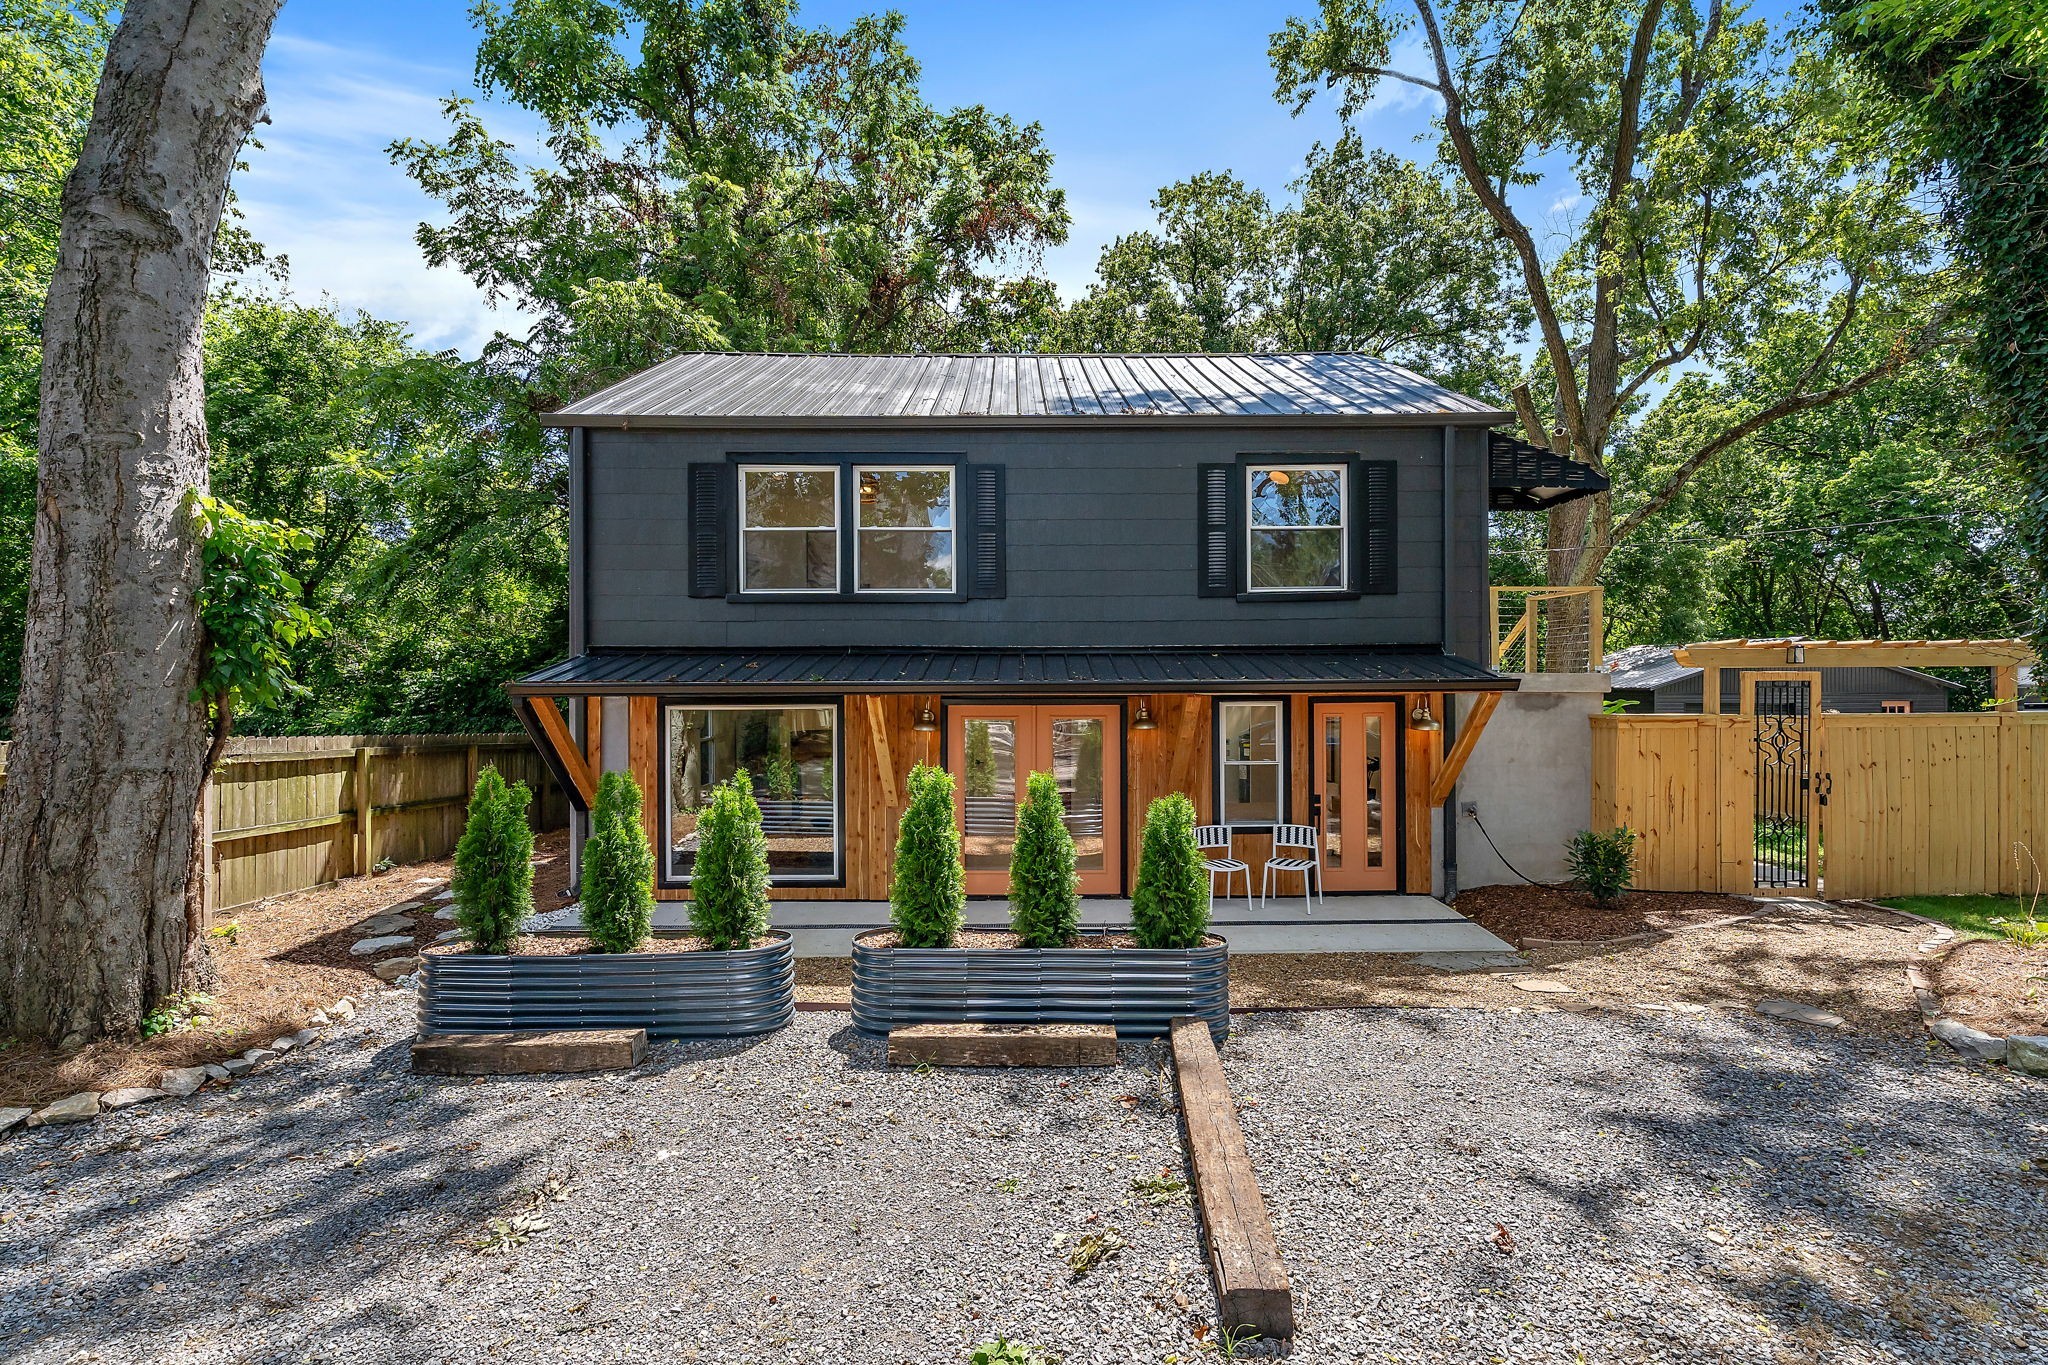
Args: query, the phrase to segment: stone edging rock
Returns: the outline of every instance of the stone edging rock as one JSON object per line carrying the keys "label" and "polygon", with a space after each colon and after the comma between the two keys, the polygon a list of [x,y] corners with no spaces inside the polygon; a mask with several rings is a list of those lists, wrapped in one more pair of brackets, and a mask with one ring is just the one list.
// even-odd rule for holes
{"label": "stone edging rock", "polygon": [[155,1087],[124,1087],[102,1092],[84,1091],[55,1101],[39,1109],[17,1108],[0,1109],[0,1133],[87,1121],[146,1103],[195,1095],[208,1085],[223,1086],[264,1067],[286,1054],[321,1041],[321,1029],[353,1020],[358,1009],[354,999],[345,995],[326,1008],[314,1012],[305,1028],[220,1063],[164,1071]]}
{"label": "stone edging rock", "polygon": [[[1960,1055],[1976,1061],[2005,1063],[2012,1072],[2048,1077],[2048,1036],[2013,1035],[2001,1038],[1945,1016],[1933,982],[1920,962],[1908,961],[1903,973],[1928,1033]],[[1906,918],[1930,927],[1935,931],[1915,947],[1917,952],[1937,960],[1959,945],[1954,927],[1920,914],[1864,900],[1846,902]]]}
{"label": "stone edging rock", "polygon": [[[124,1087],[102,1092],[83,1091],[38,1108],[0,1108],[0,1139],[15,1131],[90,1120],[142,1104],[194,1095],[208,1084],[225,1085],[264,1066],[287,1053],[320,1040],[320,1029],[352,1020],[357,1008],[353,997],[345,996],[310,1016],[307,1027],[223,1062],[164,1071],[155,1087]],[[382,930],[395,930],[417,912],[439,904],[432,917],[443,922],[454,918],[453,894],[444,879],[422,879],[414,895],[384,909],[364,927],[373,935],[351,946],[352,956],[371,957],[400,946],[411,947],[414,934],[375,936]],[[416,952],[364,965],[396,989],[411,989],[422,961]],[[462,933],[458,928],[442,933],[436,942],[448,941]]]}

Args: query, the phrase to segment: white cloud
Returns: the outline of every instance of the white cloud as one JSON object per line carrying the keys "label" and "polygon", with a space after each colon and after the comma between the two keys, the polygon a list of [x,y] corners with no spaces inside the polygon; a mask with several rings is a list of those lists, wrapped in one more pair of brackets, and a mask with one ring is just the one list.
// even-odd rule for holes
{"label": "white cloud", "polygon": [[[1433,115],[1443,103],[1439,94],[1408,81],[1381,78],[1359,117],[1365,119],[1380,115],[1398,115],[1420,111]],[[1408,36],[1395,43],[1391,51],[1387,68],[1429,80],[1435,80],[1434,61],[1424,40],[1418,36]]]}
{"label": "white cloud", "polygon": [[[433,348],[454,347],[471,356],[499,330],[521,333],[532,321],[511,309],[495,309],[458,270],[429,268],[413,238],[418,223],[438,218],[438,207],[389,161],[386,147],[399,137],[436,137],[445,126],[439,109],[446,92],[472,92],[465,72],[410,62],[374,50],[340,47],[280,33],[272,43],[264,72],[271,114],[234,185],[252,234],[269,249],[290,259],[292,290],[303,297],[327,296],[342,306],[408,322],[420,343]],[[490,120],[515,138],[532,135],[529,118],[493,109]]]}

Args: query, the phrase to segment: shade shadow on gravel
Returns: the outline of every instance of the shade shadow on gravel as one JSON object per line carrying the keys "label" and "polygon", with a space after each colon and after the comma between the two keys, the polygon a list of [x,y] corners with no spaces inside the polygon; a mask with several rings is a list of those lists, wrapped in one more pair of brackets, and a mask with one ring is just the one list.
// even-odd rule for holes
{"label": "shade shadow on gravel", "polygon": [[1438,1010],[1362,1010],[1318,1015],[1264,1014],[1246,1017],[1225,1056],[1255,1162],[1303,1301],[1297,1360],[1340,1360],[1368,1332],[1378,1357],[1400,1360],[1997,1361],[2037,1359],[2048,1342],[2048,1305],[2035,1270],[2048,1254],[2048,1178],[2026,1167],[2029,1156],[2048,1157],[2046,1088],[1929,1054],[1923,1043],[1829,1034],[1747,1018],[1670,1019]]}

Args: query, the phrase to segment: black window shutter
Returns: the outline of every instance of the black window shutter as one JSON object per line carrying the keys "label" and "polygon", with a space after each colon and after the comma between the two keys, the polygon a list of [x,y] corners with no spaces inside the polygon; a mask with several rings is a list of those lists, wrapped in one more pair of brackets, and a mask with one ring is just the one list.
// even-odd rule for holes
{"label": "black window shutter", "polygon": [[1232,496],[1239,466],[1229,463],[1204,463],[1198,466],[1198,595],[1205,597],[1236,596],[1240,590],[1237,560],[1238,529],[1233,511],[1237,499]]}
{"label": "black window shutter", "polygon": [[1004,466],[977,464],[966,467],[969,595],[974,598],[1002,598],[1006,596],[1005,493]]}
{"label": "black window shutter", "polygon": [[1363,594],[1391,594],[1397,592],[1397,464],[1393,461],[1361,461],[1355,466],[1358,533],[1356,537],[1355,590]]}
{"label": "black window shutter", "polygon": [[728,594],[726,540],[729,516],[726,506],[727,467],[724,462],[707,462],[689,464],[688,488],[690,527],[690,596],[694,598],[722,597]]}

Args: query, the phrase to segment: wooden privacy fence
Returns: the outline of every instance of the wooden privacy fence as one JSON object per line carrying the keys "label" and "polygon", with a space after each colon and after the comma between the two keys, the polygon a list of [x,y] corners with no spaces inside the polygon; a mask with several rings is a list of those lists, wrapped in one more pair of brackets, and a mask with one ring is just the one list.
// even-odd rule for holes
{"label": "wooden privacy fence", "polygon": [[[468,798],[480,766],[495,766],[508,781],[524,781],[536,793],[528,817],[538,831],[567,824],[567,802],[525,733],[466,735],[356,735],[234,739],[214,776],[212,795],[214,902],[222,910],[369,872],[382,862],[401,864],[438,858],[451,852],[464,826]],[[0,744],[0,775],[5,771],[5,746]]]}
{"label": "wooden privacy fence", "polygon": [[[2020,845],[2048,869],[2048,713],[2010,713],[1813,716],[1815,855],[1822,894],[1838,899],[1920,894],[2017,894],[2034,889],[2034,867],[2013,852]],[[1637,885],[1644,889],[1751,893],[1765,876],[1760,817],[1784,813],[1759,810],[1757,722],[1753,715],[1613,716],[1592,717],[1593,827],[1629,826],[1638,832]]]}

